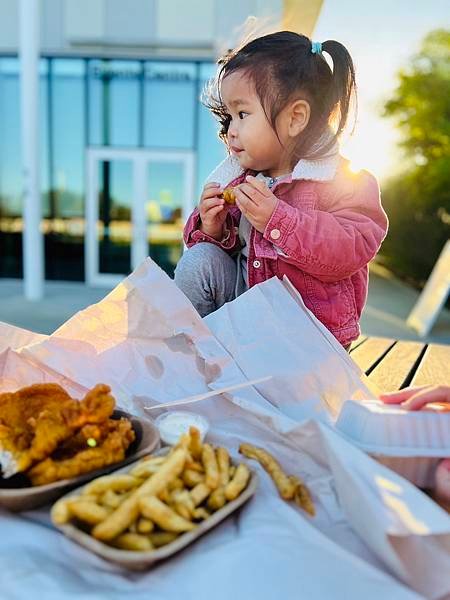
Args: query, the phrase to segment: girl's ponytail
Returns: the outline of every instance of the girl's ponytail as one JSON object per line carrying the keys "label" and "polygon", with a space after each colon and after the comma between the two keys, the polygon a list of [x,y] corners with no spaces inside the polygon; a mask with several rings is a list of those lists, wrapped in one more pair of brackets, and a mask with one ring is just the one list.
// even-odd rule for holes
{"label": "girl's ponytail", "polygon": [[[342,133],[346,126],[350,110],[353,109],[354,115],[354,120],[356,120],[356,113],[357,105],[355,72],[352,59],[346,48],[340,43],[334,40],[328,40],[321,44],[322,52],[326,52],[332,59],[333,63],[332,76],[332,91],[334,95],[334,103],[337,110],[336,114],[337,128],[336,132],[338,137]],[[352,127],[352,133],[354,128],[354,121]]]}

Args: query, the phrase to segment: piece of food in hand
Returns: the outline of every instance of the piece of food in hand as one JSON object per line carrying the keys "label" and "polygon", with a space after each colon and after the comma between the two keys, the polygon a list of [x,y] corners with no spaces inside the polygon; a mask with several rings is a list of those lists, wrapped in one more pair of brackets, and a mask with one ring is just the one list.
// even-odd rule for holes
{"label": "piece of food in hand", "polygon": [[232,205],[236,204],[236,196],[234,190],[234,188],[227,188],[223,190],[223,191],[219,196],[219,197],[224,199],[227,204]]}
{"label": "piece of food in hand", "polygon": [[234,475],[232,479],[225,488],[225,498],[229,501],[236,499],[244,489],[245,489],[250,478],[250,472],[248,468],[245,464],[241,463],[238,466]]}
{"label": "piece of food in hand", "polygon": [[262,448],[244,443],[239,446],[239,452],[248,458],[257,460],[271,477],[277,488],[281,497],[286,500],[292,500],[294,497],[296,487],[284,472],[279,464],[272,455]]}
{"label": "piece of food in hand", "polygon": [[108,419],[102,427],[102,432],[95,447],[89,447],[80,443],[76,437],[64,444],[49,457],[36,464],[27,471],[27,475],[33,485],[42,485],[64,479],[68,479],[124,460],[127,450],[136,437],[129,419],[122,418],[118,420]]}
{"label": "piece of food in hand", "polygon": [[158,498],[151,496],[151,497],[142,497],[139,502],[141,512],[146,518],[150,519],[162,529],[166,531],[175,532],[182,532],[189,531],[195,528],[195,524],[182,517]]}
{"label": "piece of food in hand", "polygon": [[[114,398],[110,394],[110,388],[101,383],[87,393],[84,399],[80,401],[72,398],[59,384],[36,384],[22,388],[15,392],[0,394],[0,467],[4,477],[9,477],[16,473],[25,471],[34,464],[47,458],[65,441],[73,439],[82,428],[88,425],[100,425],[110,418],[115,406]],[[87,444],[87,439],[93,438],[91,430],[87,430],[88,436],[82,441]]]}

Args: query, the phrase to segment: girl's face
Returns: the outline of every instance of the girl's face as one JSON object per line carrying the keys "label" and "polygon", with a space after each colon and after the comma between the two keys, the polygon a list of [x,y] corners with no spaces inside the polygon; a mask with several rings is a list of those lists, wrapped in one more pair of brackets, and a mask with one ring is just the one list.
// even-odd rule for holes
{"label": "girl's face", "polygon": [[237,157],[242,168],[254,170],[260,172],[266,172],[269,176],[274,177],[285,173],[290,169],[286,150],[290,137],[282,133],[285,129],[279,121],[283,119],[282,113],[277,119],[279,139],[268,120],[252,83],[247,76],[240,71],[236,71],[225,77],[221,85],[221,94],[222,100],[230,116],[230,123],[227,135],[228,145],[231,153]]}

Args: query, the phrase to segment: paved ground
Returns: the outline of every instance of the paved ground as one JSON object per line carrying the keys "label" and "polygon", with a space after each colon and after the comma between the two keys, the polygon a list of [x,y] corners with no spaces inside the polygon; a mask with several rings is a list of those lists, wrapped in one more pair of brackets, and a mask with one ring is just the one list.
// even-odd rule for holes
{"label": "paved ground", "polygon": [[[80,283],[66,283],[46,282],[45,298],[37,303],[24,300],[21,281],[0,279],[0,320],[35,332],[48,334],[52,332],[74,314],[87,306],[101,300],[110,290],[90,288]],[[418,292],[397,280],[389,272],[377,267],[372,269],[368,301],[361,322],[363,333],[375,336],[384,336],[398,339],[415,340],[420,339],[417,334],[406,326],[406,319],[418,296]],[[450,311],[443,310],[427,339],[436,343],[450,344]]]}

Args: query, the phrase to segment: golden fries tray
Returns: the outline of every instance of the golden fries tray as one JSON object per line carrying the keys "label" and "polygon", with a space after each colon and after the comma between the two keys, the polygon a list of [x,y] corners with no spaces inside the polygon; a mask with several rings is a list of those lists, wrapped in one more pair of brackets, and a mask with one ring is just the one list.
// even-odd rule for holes
{"label": "golden fries tray", "polygon": [[[71,523],[55,526],[69,538],[88,550],[108,561],[116,564],[125,569],[136,571],[148,570],[157,563],[175,554],[215,527],[247,502],[255,493],[258,483],[258,474],[250,468],[250,478],[247,486],[236,499],[229,502],[222,508],[213,513],[210,517],[199,523],[197,527],[193,530],[182,534],[173,541],[159,548],[148,551],[135,551],[118,549],[110,546],[94,538]],[[128,465],[128,467],[119,469],[113,474],[126,473],[135,465]],[[64,499],[80,494],[80,488],[65,495]],[[153,454],[162,455],[168,453],[168,448],[164,448]]]}
{"label": "golden fries tray", "polygon": [[120,410],[115,410],[111,418],[126,417],[130,419],[136,438],[129,448],[125,460],[78,476],[74,478],[62,480],[41,486],[31,486],[24,475],[18,474],[8,479],[0,478],[0,507],[16,512],[30,510],[44,505],[55,500],[68,490],[87,482],[97,477],[108,473],[126,465],[154,451],[159,445],[159,433],[155,425],[147,419],[137,417]]}

